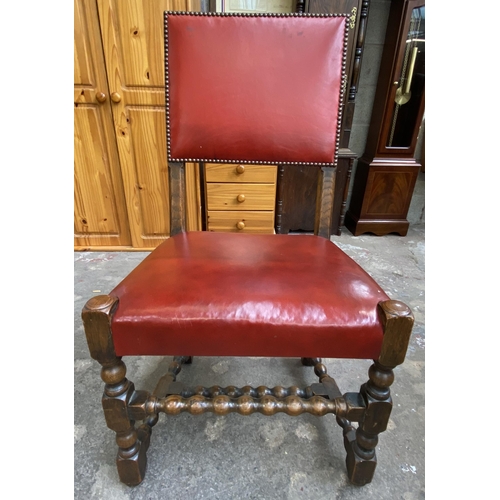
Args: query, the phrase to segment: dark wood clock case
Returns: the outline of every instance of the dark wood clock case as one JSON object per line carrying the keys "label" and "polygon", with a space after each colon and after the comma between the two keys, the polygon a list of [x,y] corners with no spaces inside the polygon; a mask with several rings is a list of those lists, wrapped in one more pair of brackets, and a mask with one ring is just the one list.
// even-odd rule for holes
{"label": "dark wood clock case", "polygon": [[371,232],[377,235],[395,233],[406,236],[409,225],[407,216],[414,188],[421,165],[414,157],[417,139],[425,108],[425,3],[421,0],[392,0],[384,49],[365,152],[358,161],[354,179],[350,205],[345,217],[345,226],[355,235]]}

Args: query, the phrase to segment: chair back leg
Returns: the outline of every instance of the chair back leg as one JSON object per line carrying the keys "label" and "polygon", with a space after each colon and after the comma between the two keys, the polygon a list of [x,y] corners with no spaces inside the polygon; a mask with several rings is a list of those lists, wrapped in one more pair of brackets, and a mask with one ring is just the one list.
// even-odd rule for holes
{"label": "chair back leg", "polygon": [[333,208],[335,185],[336,173],[337,167],[321,167],[318,172],[318,177],[317,198],[315,216],[315,224],[314,233],[315,235],[329,239],[331,235],[331,231],[333,212]]}
{"label": "chair back leg", "polygon": [[186,191],[185,168],[185,164],[182,162],[169,162],[168,166],[169,176],[170,217],[170,236],[174,236],[179,233],[186,231]]}

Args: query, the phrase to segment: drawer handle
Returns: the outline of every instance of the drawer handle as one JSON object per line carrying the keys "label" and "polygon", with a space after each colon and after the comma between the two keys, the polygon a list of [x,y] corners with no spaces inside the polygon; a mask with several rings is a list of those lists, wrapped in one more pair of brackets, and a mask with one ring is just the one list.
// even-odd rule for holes
{"label": "drawer handle", "polygon": [[243,174],[245,170],[245,166],[243,165],[238,165],[235,170],[236,170],[237,175],[238,174]]}
{"label": "drawer handle", "polygon": [[237,201],[240,203],[244,202],[245,200],[245,195],[243,194],[239,194],[237,197]]}
{"label": "drawer handle", "polygon": [[245,223],[243,221],[239,221],[236,225],[237,229],[239,230],[243,230],[245,227]]}

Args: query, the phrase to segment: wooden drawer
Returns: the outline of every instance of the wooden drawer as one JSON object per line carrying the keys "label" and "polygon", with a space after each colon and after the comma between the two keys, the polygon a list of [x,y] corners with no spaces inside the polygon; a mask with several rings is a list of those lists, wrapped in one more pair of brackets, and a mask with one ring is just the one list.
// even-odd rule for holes
{"label": "wooden drawer", "polygon": [[274,233],[276,192],[277,165],[207,163],[204,165],[205,189],[206,229],[210,231],[225,232]]}
{"label": "wooden drawer", "polygon": [[207,217],[207,227],[208,231],[225,232],[256,233],[274,233],[274,212],[270,211],[209,211]]}
{"label": "wooden drawer", "polygon": [[242,184],[220,183],[207,183],[206,188],[207,205],[208,211],[217,210],[267,210],[274,211],[275,205],[275,184]]}
{"label": "wooden drawer", "polygon": [[231,164],[226,164],[206,163],[205,168],[206,182],[211,182],[222,183],[226,182],[231,183],[266,183],[275,184],[276,180],[277,170],[277,166],[261,165]]}

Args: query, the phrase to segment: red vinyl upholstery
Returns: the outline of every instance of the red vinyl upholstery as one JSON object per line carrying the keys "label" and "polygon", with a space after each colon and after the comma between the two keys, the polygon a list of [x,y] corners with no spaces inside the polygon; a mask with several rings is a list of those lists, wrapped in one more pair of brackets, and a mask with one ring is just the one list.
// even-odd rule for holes
{"label": "red vinyl upholstery", "polygon": [[382,329],[377,313],[377,302],[389,299],[367,273],[335,245],[326,239],[310,235],[249,235],[233,233],[190,232],[179,234],[165,241],[109,294],[120,299],[113,318],[112,331],[117,355],[198,355],[221,356],[325,357],[378,359],[382,342]]}
{"label": "red vinyl upholstery", "polygon": [[345,16],[330,17],[222,16],[201,16],[171,12],[165,16],[166,46],[167,121],[169,159],[173,161],[208,161],[334,164],[338,150],[337,133],[341,118],[340,90],[344,80],[347,24]]}

